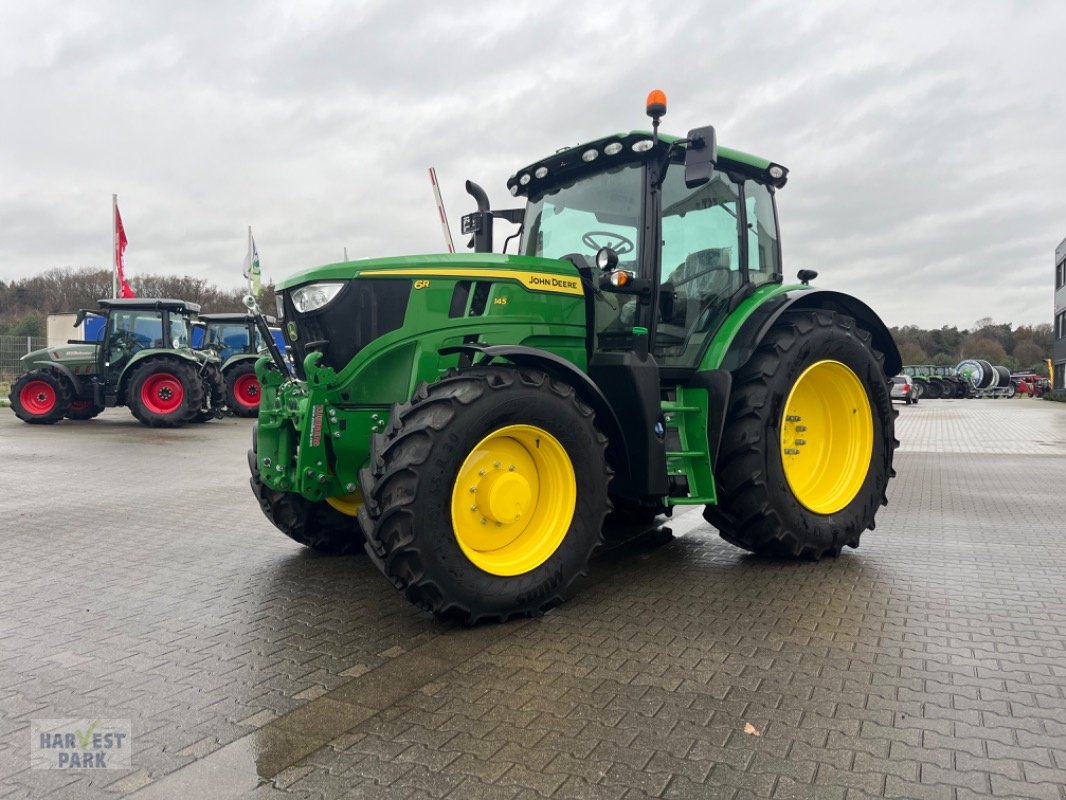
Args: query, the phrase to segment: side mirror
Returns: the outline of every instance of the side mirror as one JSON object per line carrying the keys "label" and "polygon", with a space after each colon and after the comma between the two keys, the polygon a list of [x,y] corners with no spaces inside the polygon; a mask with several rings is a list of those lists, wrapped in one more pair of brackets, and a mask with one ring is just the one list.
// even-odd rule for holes
{"label": "side mirror", "polygon": [[692,189],[709,182],[713,175],[717,160],[717,147],[715,130],[713,125],[690,130],[688,134],[689,143],[686,149],[685,162],[685,181],[686,187]]}

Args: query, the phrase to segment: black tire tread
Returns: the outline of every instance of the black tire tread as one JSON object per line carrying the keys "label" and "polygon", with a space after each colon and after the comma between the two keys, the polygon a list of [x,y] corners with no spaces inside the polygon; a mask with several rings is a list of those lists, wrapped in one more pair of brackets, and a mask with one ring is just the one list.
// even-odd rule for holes
{"label": "black tire tread", "polygon": [[[465,371],[451,371],[433,384],[420,383],[410,401],[394,406],[384,433],[373,436],[369,466],[359,474],[365,503],[359,517],[367,537],[367,553],[386,577],[415,605],[442,617],[454,619],[468,625],[484,621],[502,622],[512,618],[539,615],[563,601],[575,579],[587,574],[587,564],[593,550],[603,543],[603,520],[610,507],[605,491],[612,475],[605,458],[607,439],[594,425],[594,410],[579,399],[572,386],[533,368],[476,368]],[[595,542],[585,558],[584,565],[547,594],[531,597],[502,613],[456,602],[447,596],[426,568],[423,555],[415,544],[415,518],[411,505],[418,492],[421,467],[427,461],[430,441],[466,407],[487,394],[508,388],[515,381],[562,398],[593,428],[603,462],[604,507]]]}
{"label": "black tire tread", "polygon": [[[133,416],[148,427],[169,428],[180,427],[195,420],[204,405],[204,387],[195,365],[178,358],[164,356],[147,359],[135,367],[127,382],[127,404]],[[185,396],[185,408],[165,416],[157,414],[145,408],[141,402],[139,390],[140,383],[150,375],[160,371],[168,371],[181,379]]]}
{"label": "black tire tread", "polygon": [[[844,546],[858,547],[862,531],[874,528],[877,509],[888,502],[883,488],[863,506],[858,523],[839,527],[830,543],[816,543],[806,536],[807,532],[787,523],[769,501],[773,488],[764,467],[766,446],[776,447],[776,443],[766,441],[772,379],[784,359],[794,357],[814,329],[834,327],[857,340],[869,351],[879,367],[883,366],[884,356],[872,348],[870,333],[856,326],[852,318],[826,311],[787,312],[766,336],[751,359],[736,374],[716,473],[720,489],[718,506],[707,506],[704,517],[718,528],[723,539],[743,549],[769,557],[817,560],[826,555],[837,556]],[[894,474],[892,464],[894,453],[899,444],[894,435],[894,422],[899,410],[892,409],[889,398],[887,416],[880,420],[889,442],[886,448],[887,463],[871,467],[885,470],[884,485]],[[885,377],[885,397],[888,397],[888,381]]]}
{"label": "black tire tread", "polygon": [[[12,409],[18,418],[30,424],[54,424],[65,417],[69,409],[73,393],[68,379],[49,369],[39,369],[28,371],[22,375],[12,384],[9,395],[9,399]],[[22,388],[28,383],[35,380],[41,380],[49,383],[56,393],[56,403],[51,412],[46,415],[33,414],[23,406],[19,398]]]}
{"label": "black tire tread", "polygon": [[254,360],[244,360],[236,363],[227,369],[225,376],[225,403],[230,412],[239,417],[249,418],[258,416],[258,408],[248,408],[236,400],[235,383],[239,377],[250,373],[255,374]]}
{"label": "black tire tread", "polygon": [[276,528],[299,544],[321,553],[332,555],[344,555],[363,552],[365,541],[360,523],[356,518],[341,513],[325,502],[310,501],[297,493],[276,491],[265,485],[260,476],[257,459],[257,431],[253,429],[253,447],[247,453],[250,475],[250,486],[264,514]]}

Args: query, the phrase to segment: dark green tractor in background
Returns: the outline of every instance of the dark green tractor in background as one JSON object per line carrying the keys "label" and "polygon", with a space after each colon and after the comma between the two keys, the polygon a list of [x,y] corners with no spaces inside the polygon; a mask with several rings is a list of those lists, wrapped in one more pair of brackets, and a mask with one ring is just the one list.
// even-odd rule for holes
{"label": "dark green tractor in background", "polygon": [[75,328],[90,316],[103,318],[100,341],[69,340],[67,344],[34,351],[21,358],[23,372],[11,387],[10,402],[16,415],[28,423],[51,424],[63,419],[90,420],[109,407],[128,405],[133,416],[150,427],[178,427],[190,422],[202,422],[222,414],[223,386],[216,355],[190,349],[190,332],[200,306],[179,299],[100,299],[98,310],[79,310]]}
{"label": "dark green tractor in background", "polygon": [[241,417],[253,417],[257,415],[261,396],[259,381],[255,373],[255,363],[265,348],[263,334],[259,332],[254,321],[247,313],[208,313],[200,315],[199,320],[203,323],[204,331],[198,336],[194,332],[194,347],[215,352],[221,361],[221,372],[225,388],[225,406],[234,414]]}
{"label": "dark green tractor in background", "polygon": [[[268,519],[296,541],[324,552],[365,550],[383,574],[421,608],[466,622],[539,613],[559,602],[577,577],[585,573],[609,512],[645,522],[682,506],[697,505],[727,541],[755,553],[813,560],[855,546],[885,500],[896,443],[888,377],[899,373],[900,356],[882,320],[857,298],[808,286],[815,273],[801,270],[798,284],[784,284],[774,195],[787,182],[785,167],[717,144],[713,127],[697,128],[681,139],[657,135],[666,100],[656,92],[648,100],[655,131],[616,134],[551,155],[518,171],[507,183],[512,195],[526,199],[524,209],[492,210],[482,189],[467,183],[479,210],[463,218],[463,231],[472,234],[475,253],[391,258],[326,265],[283,282],[278,304],[298,375],[290,378],[277,348],[256,364],[263,392],[250,460],[252,487]],[[491,253],[497,218],[522,226],[517,255]]]}

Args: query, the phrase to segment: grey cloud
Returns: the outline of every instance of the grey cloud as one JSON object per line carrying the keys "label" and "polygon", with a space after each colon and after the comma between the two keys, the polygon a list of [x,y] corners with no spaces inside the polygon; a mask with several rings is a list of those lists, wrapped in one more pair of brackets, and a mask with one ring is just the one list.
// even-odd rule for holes
{"label": "grey cloud", "polygon": [[353,256],[441,251],[442,243],[424,170],[437,166],[457,241],[458,216],[472,205],[461,189],[466,177],[483,184],[498,207],[510,204],[503,183],[515,169],[551,151],[613,131],[647,127],[641,106],[646,91],[660,85],[669,95],[668,131],[715,123],[722,143],[779,160],[793,170],[780,199],[787,269],[810,266],[823,270],[823,283],[862,295],[893,324],[969,325],[979,316],[1037,324],[1051,317],[1051,253],[1066,233],[1061,77],[1066,63],[1054,38],[1066,22],[1066,8],[1053,1],[987,6],[902,2],[880,7],[845,2],[713,4],[682,0],[667,6],[629,2],[428,4],[415,2],[183,3],[101,1],[85,10],[61,3],[22,5],[0,32],[0,91],[9,113],[0,121],[0,278],[10,279],[64,264],[109,263],[109,193],[118,191],[130,238],[130,268],[147,272],[192,272],[224,285],[238,285],[246,225],[253,224],[266,274],[275,278],[338,258],[345,245]]}

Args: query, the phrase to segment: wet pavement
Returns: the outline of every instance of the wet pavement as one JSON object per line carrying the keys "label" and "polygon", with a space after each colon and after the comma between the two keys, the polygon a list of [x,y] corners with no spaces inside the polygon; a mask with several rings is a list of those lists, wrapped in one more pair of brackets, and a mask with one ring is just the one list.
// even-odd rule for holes
{"label": "wet pavement", "polygon": [[[676,516],[670,542],[642,541],[601,555],[571,601],[542,618],[470,629],[447,626],[409,605],[362,557],[320,558],[285,539],[262,517],[247,486],[245,455],[252,423],[229,419],[175,431],[149,431],[120,409],[91,422],[29,427],[0,408],[0,737],[0,798],[282,798],[624,798],[653,796],[671,798],[1066,798],[1066,505],[1066,405],[1026,400],[928,401],[899,409],[897,472],[876,529],[835,561],[796,564],[755,559],[728,545],[693,511]],[[132,770],[30,770],[29,720],[46,718],[129,719],[132,726]]]}

